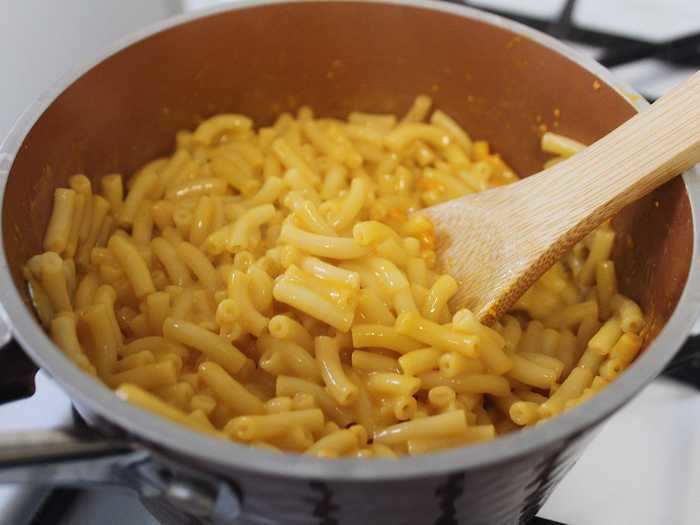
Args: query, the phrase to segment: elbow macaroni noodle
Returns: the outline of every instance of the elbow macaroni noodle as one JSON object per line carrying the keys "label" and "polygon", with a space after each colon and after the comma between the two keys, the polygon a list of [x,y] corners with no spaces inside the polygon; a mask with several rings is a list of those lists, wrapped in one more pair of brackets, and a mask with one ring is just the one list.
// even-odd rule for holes
{"label": "elbow macaroni noodle", "polygon": [[[487,441],[512,430],[536,425],[591,398],[630,365],[641,348],[644,317],[638,305],[618,292],[611,253],[615,232],[606,224],[579,243],[524,294],[511,313],[490,327],[482,325],[469,310],[451,311],[449,302],[460,283],[436,270],[432,224],[418,210],[454,197],[517,181],[516,175],[485,142],[475,141],[443,111],[430,112],[431,99],[421,95],[404,118],[352,112],[346,121],[316,118],[308,107],[279,117],[273,125],[256,129],[245,115],[222,114],[204,121],[194,130],[177,133],[175,154],[149,163],[127,180],[117,173],[104,176],[96,188],[85,175],[71,176],[68,188],[55,189],[53,210],[44,240],[44,252],[27,261],[25,274],[39,319],[69,360],[113,389],[122,399],[194,430],[268,450],[296,452],[318,457],[394,458]],[[547,132],[541,146],[557,162],[581,150],[581,143]]]}

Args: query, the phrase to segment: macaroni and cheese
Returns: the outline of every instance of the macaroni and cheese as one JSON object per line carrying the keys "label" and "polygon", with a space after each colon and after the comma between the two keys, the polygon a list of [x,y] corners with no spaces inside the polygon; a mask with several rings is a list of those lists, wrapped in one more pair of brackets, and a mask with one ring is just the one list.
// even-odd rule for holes
{"label": "macaroni and cheese", "polygon": [[[224,113],[203,121],[195,130],[178,132],[174,154],[149,162],[129,178],[113,173],[95,179],[73,174],[68,187],[55,189],[53,209],[44,239],[44,252],[27,261],[25,273],[39,319],[68,358],[129,402],[197,431],[269,450],[296,452],[318,457],[386,458],[418,454],[491,440],[498,435],[539,424],[591,398],[630,365],[640,350],[644,318],[638,305],[618,292],[611,253],[615,236],[608,224],[596,230],[539,279],[508,314],[491,326],[484,325],[467,309],[452,310],[450,300],[460,284],[436,268],[433,229],[420,208],[518,180],[512,169],[482,141],[475,141],[447,113],[431,110],[431,99],[420,95],[405,116],[351,113],[346,120],[315,117],[310,107],[280,116],[272,126],[255,128],[249,117]],[[541,145],[558,162],[582,149],[581,143],[546,132]]]}

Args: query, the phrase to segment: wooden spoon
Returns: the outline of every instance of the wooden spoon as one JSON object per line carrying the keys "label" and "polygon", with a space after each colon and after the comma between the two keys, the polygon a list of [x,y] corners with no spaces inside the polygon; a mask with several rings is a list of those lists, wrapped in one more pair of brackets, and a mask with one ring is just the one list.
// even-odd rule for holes
{"label": "wooden spoon", "polygon": [[434,222],[436,231],[436,249],[441,267],[459,281],[461,285],[453,301],[456,306],[467,306],[484,321],[489,322],[505,312],[534,281],[556,262],[577,242],[624,207],[646,195],[681,172],[700,162],[700,73],[697,73],[652,105],[574,157],[514,184],[463,197],[423,210]]}

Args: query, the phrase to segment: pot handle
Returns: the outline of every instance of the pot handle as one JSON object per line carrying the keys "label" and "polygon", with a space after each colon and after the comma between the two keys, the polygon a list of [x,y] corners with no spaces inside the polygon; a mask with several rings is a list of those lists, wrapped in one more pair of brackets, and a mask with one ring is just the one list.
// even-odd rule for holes
{"label": "pot handle", "polygon": [[151,449],[124,439],[107,437],[80,423],[74,427],[58,429],[0,433],[0,485],[7,483],[18,483],[48,486],[87,487],[112,486],[133,489],[149,507],[149,502],[176,512],[183,523],[206,523],[216,525],[234,525],[240,513],[240,497],[232,485],[200,469],[194,468]]}

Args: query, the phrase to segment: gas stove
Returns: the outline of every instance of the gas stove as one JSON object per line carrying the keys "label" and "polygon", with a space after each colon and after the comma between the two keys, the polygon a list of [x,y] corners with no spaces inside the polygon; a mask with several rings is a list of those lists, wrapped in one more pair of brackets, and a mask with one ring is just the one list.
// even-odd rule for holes
{"label": "gas stove", "polygon": [[[561,524],[576,525],[662,524],[686,525],[697,524],[700,508],[700,338],[689,341],[669,369],[617,414],[610,419],[563,482],[557,488],[531,525]],[[700,67],[700,3],[696,0],[539,0],[535,3],[516,0],[449,1],[492,11],[558,37],[613,69],[614,73],[652,101]],[[159,523],[132,494],[119,490],[34,489],[23,487],[0,487],[0,525],[150,525]],[[91,27],[103,28],[81,36],[80,44],[67,59],[89,59],[86,48],[103,46],[117,36],[179,11],[203,8],[225,3],[219,0],[155,0],[146,7],[140,3],[114,3],[114,8],[95,9],[88,0],[65,1],[66,11],[74,10],[76,16],[37,16],[35,23],[58,38],[58,44],[40,40],[38,48],[70,42],[84,18],[89,16]],[[69,400],[49,377],[40,372],[37,377],[37,393],[29,399],[0,406],[0,420],[3,430],[33,429],[69,423],[74,416]],[[40,1],[26,0],[7,9],[28,18],[39,8]],[[11,37],[0,35],[0,47],[17,48]],[[15,97],[15,105],[0,109],[15,115],[21,110]],[[0,119],[0,134],[7,132]],[[115,11],[121,14],[115,25]]]}

